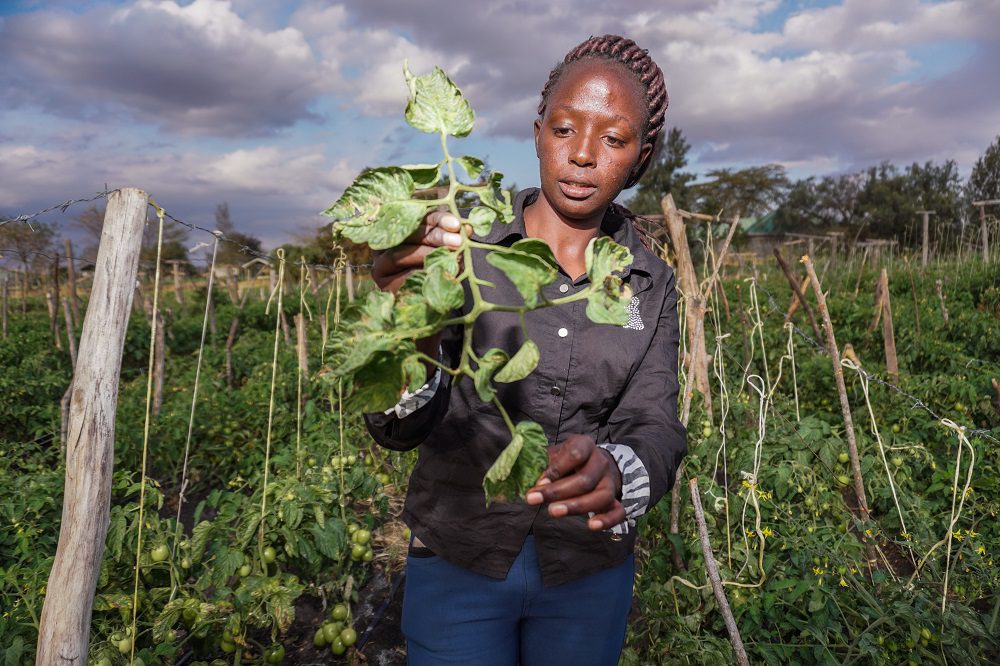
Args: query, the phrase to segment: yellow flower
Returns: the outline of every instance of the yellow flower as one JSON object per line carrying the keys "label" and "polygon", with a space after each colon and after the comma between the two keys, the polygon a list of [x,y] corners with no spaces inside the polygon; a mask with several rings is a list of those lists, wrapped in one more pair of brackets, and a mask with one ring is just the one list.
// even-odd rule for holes
{"label": "yellow flower", "polygon": [[814,567],[813,570],[814,575],[819,576],[820,576],[825,573],[824,569],[818,567]]}
{"label": "yellow flower", "polygon": [[848,585],[844,578],[842,576],[839,581],[840,588],[841,587],[848,587]]}
{"label": "yellow flower", "polygon": [[985,556],[986,552],[985,546],[981,545],[977,547],[976,552],[980,555]]}
{"label": "yellow flower", "polygon": [[956,530],[956,531],[952,532],[952,537],[957,541],[961,541],[966,537],[962,534],[962,530]]}
{"label": "yellow flower", "polygon": [[774,536],[776,534],[768,527],[764,527],[762,531],[763,536],[767,538]]}
{"label": "yellow flower", "polygon": [[969,530],[967,535],[971,538],[976,538],[981,535],[973,530]]}
{"label": "yellow flower", "polygon": [[909,532],[903,531],[902,533],[901,531],[901,536],[904,540],[909,541],[911,540],[911,536]]}

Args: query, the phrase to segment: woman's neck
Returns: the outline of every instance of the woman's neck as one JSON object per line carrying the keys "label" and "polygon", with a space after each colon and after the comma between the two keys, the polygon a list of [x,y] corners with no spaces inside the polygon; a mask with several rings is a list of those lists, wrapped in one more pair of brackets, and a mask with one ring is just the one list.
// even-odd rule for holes
{"label": "woman's neck", "polygon": [[552,250],[557,261],[563,269],[574,281],[586,272],[585,257],[586,249],[591,240],[599,235],[604,214],[585,220],[573,220],[564,218],[551,208],[541,191],[535,201],[523,209],[523,218],[527,236],[540,239],[546,242]]}

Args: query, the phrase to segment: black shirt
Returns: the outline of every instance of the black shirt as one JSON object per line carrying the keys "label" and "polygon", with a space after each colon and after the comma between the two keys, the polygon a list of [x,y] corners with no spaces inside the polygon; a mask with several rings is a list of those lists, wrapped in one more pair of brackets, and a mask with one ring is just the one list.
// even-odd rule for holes
{"label": "black shirt", "polygon": [[[630,221],[608,209],[600,231],[631,251],[635,259],[622,276],[634,294],[627,327],[591,323],[585,314],[586,300],[526,313],[527,332],[540,348],[541,358],[535,372],[519,382],[494,385],[513,422],[531,419],[542,426],[551,444],[580,432],[600,443],[627,444],[637,455],[649,474],[650,509],[670,488],[678,465],[686,450],[686,433],[677,416],[679,334],[673,269],[645,248]],[[634,530],[616,542],[609,533],[589,530],[586,516],[552,517],[541,507],[519,501],[486,503],[482,483],[486,471],[510,440],[510,433],[496,408],[480,401],[470,379],[454,380],[445,373],[432,400],[405,418],[382,414],[366,414],[369,431],[380,445],[400,451],[419,447],[419,457],[410,479],[403,517],[415,536],[438,555],[459,566],[495,578],[505,578],[529,531],[534,532],[544,585],[559,585],[620,563],[634,550]],[[513,354],[525,339],[516,313],[494,311],[480,315],[474,326],[473,347],[478,356],[494,346]],[[496,287],[481,287],[485,301],[519,306],[523,301],[508,277],[485,261],[485,251],[473,250],[475,274]],[[521,191],[514,200],[514,221],[509,225],[497,223],[482,241],[505,246],[526,236],[522,210],[538,197],[537,188]],[[553,299],[584,289],[589,280],[585,274],[574,282],[562,269],[556,281],[542,289],[546,298]],[[442,344],[443,362],[455,368],[461,353],[461,328],[445,332]]]}

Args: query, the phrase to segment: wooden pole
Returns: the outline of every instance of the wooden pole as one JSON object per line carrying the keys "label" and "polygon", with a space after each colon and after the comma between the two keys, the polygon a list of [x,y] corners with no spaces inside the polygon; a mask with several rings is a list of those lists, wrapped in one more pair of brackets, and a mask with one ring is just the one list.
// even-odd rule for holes
{"label": "wooden pole", "polygon": [[54,338],[54,346],[61,351],[62,349],[61,335],[59,331],[57,308],[57,299],[52,290],[46,290],[46,298],[50,321],[50,331]]}
{"label": "wooden pole", "polygon": [[922,266],[927,267],[929,260],[929,216],[935,213],[933,211],[922,210],[916,212],[922,215]]}
{"label": "wooden pole", "polygon": [[64,238],[64,248],[67,265],[68,285],[68,300],[72,317],[72,322],[75,330],[76,325],[80,321],[78,305],[78,298],[77,279],[71,242],[69,238]]}
{"label": "wooden pole", "polygon": [[350,261],[346,262],[345,273],[348,302],[353,303],[355,299],[355,294],[353,270]]}
{"label": "wooden pole", "polygon": [[115,435],[115,423],[122,352],[132,299],[148,199],[145,191],[124,187],[109,194],[92,292],[80,342],[79,357],[70,403],[66,458],[66,478],[59,540],[40,619],[36,663],[48,666],[80,666],[87,662],[92,607],[108,529]]}
{"label": "wooden pole", "polygon": [[908,277],[911,287],[911,291],[914,304],[914,314],[916,333],[919,338],[921,335],[920,312],[920,308],[911,266],[909,260],[909,256],[904,257],[904,262],[907,268]]}
{"label": "wooden pole", "polygon": [[8,335],[8,322],[9,316],[8,312],[9,304],[9,286],[8,273],[4,271],[2,282],[2,336],[5,340]]}
{"label": "wooden pole", "polygon": [[887,373],[891,384],[897,384],[899,380],[899,371],[894,334],[894,328],[887,270],[883,268],[881,274],[881,286],[883,313],[882,324]]}
{"label": "wooden pole", "polygon": [[800,287],[797,279],[793,274],[790,268],[778,249],[774,248],[773,253],[793,292],[794,296],[802,306],[807,315],[815,336],[818,340],[823,338],[814,314],[811,307],[805,297],[803,291]]}
{"label": "wooden pole", "polygon": [[77,363],[77,348],[73,323],[72,316],[68,299],[62,302],[69,350],[71,359],[72,367],[75,367]]}
{"label": "wooden pole", "polygon": [[181,262],[178,260],[172,260],[165,262],[171,264],[175,296],[176,301],[178,305],[183,306],[185,302],[182,281],[180,271],[180,266]]}
{"label": "wooden pole", "polygon": [[154,339],[153,391],[152,400],[152,413],[154,417],[159,415],[162,407],[165,366],[165,343],[164,320],[159,311],[155,313],[156,321]]}
{"label": "wooden pole", "polygon": [[949,314],[945,304],[945,297],[943,291],[943,282],[940,278],[935,281],[935,289],[939,299],[940,307],[943,319],[946,326],[949,322]]}
{"label": "wooden pole", "polygon": [[749,661],[741,637],[722,585],[721,578],[709,538],[707,526],[698,488],[698,480],[696,476],[689,481],[689,489],[692,501],[705,563],[706,572],[709,579],[736,657],[736,663],[740,666],[749,666]]}
{"label": "wooden pole", "polygon": [[[853,472],[854,488],[859,504],[858,509],[862,520],[868,522],[869,514],[857,447],[852,416],[848,399],[839,350],[837,344],[831,319],[822,289],[810,258],[806,256],[801,259],[809,274],[827,335],[828,348],[833,364],[835,381],[840,401],[852,471]],[[870,550],[871,543],[866,543]]]}
{"label": "wooden pole", "polygon": [[985,211],[985,206],[990,205],[996,205],[1000,204],[1000,199],[995,199],[991,200],[974,201],[973,205],[979,207],[980,233],[982,259],[984,263],[988,263],[990,259],[990,255],[987,223]]}

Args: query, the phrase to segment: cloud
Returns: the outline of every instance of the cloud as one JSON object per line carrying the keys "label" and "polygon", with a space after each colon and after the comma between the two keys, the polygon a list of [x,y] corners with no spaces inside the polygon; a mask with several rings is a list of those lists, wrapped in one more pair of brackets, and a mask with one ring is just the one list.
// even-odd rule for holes
{"label": "cloud", "polygon": [[266,31],[251,26],[234,12],[229,2],[218,0],[196,0],[183,6],[172,0],[141,0],[123,8],[99,5],[80,13],[41,11],[8,17],[0,26],[0,57],[7,65],[0,77],[0,88],[7,103],[36,106],[58,116],[155,123],[178,135],[249,136],[272,134],[299,121],[317,119],[309,105],[327,89],[331,75],[317,60],[300,32],[293,28]]}

